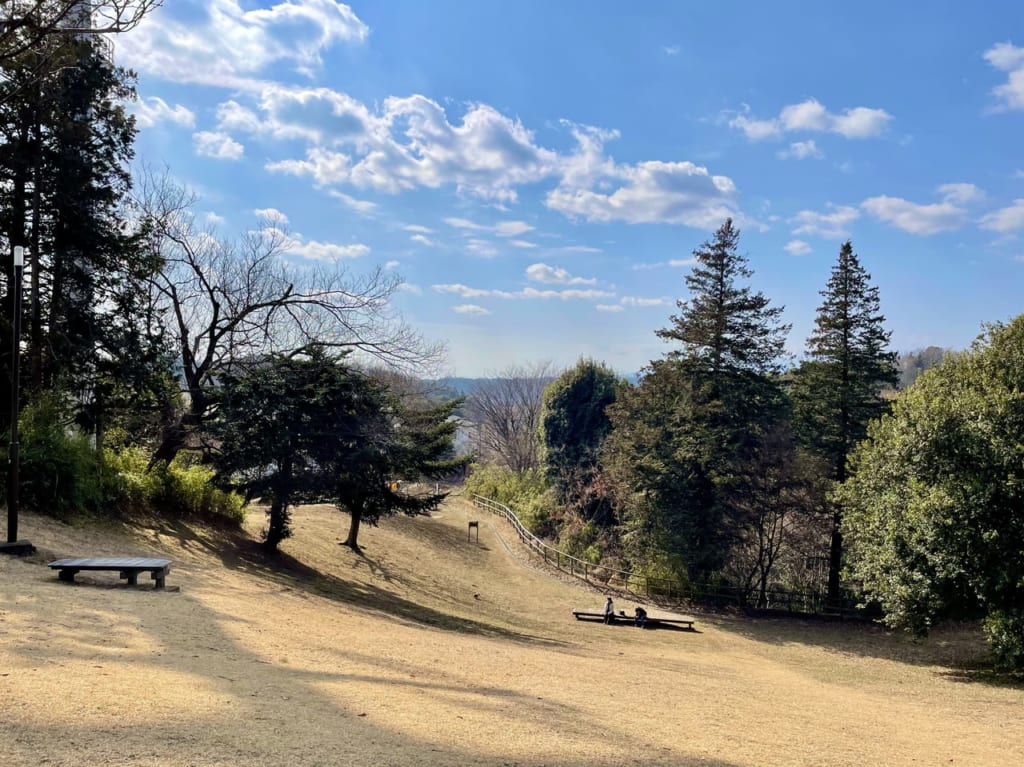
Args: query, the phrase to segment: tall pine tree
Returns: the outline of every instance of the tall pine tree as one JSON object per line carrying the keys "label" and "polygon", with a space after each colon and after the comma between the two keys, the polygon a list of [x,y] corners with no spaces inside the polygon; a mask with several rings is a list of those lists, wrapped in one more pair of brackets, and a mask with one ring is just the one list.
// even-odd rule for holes
{"label": "tall pine tree", "polygon": [[[885,317],[881,314],[878,288],[871,285],[870,276],[862,266],[849,242],[842,245],[826,287],[821,293],[824,299],[818,310],[815,327],[807,342],[807,356],[795,372],[793,386],[794,416],[798,434],[803,444],[825,461],[838,484],[847,478],[847,459],[856,444],[865,437],[868,422],[885,412],[887,403],[882,394],[886,387],[895,387],[898,377],[895,353],[887,350],[890,334],[884,327]],[[843,549],[840,508],[833,511],[829,561],[828,596],[833,603],[839,599]]]}
{"label": "tall pine tree", "polygon": [[[158,264],[140,248],[140,239],[129,231],[123,200],[131,182],[127,165],[133,155],[134,119],[125,112],[123,103],[135,97],[131,74],[112,65],[108,49],[93,36],[54,36],[4,64],[0,93],[0,189],[0,226],[9,246],[22,245],[26,250],[25,320],[27,399],[44,390],[57,390],[75,395],[84,425],[96,428],[115,393],[134,382],[138,390],[153,368],[167,369],[158,318],[144,316],[144,281]],[[41,75],[39,61],[46,61],[50,68]]]}
{"label": "tall pine tree", "polygon": [[740,234],[730,218],[693,254],[697,263],[686,279],[691,299],[678,302],[679,314],[672,317],[670,327],[657,331],[658,337],[680,344],[662,360],[653,362],[637,389],[608,410],[614,427],[607,448],[611,473],[619,488],[630,488],[624,515],[624,536],[637,540],[650,536],[655,547],[670,545],[670,555],[682,556],[691,577],[704,578],[722,568],[746,521],[747,468],[770,425],[784,415],[785,399],[775,379],[789,326],[781,324],[782,307],[770,307],[770,300],[744,283],[753,275],[738,247]]}

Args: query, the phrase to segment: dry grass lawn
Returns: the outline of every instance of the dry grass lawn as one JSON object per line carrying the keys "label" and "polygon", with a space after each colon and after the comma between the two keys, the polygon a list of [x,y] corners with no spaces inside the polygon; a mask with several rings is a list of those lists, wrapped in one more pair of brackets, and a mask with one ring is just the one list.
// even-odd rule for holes
{"label": "dry grass lawn", "polygon": [[[453,498],[432,518],[390,519],[380,528],[364,528],[364,556],[339,546],[348,520],[326,505],[298,509],[280,560],[265,562],[253,541],[263,515],[252,513],[251,536],[229,540],[185,524],[157,530],[71,527],[27,514],[22,533],[42,550],[33,560],[0,559],[0,761],[3,765],[296,765],[709,765],[724,767],[775,765],[1024,765],[1024,690],[965,672],[983,651],[974,632],[947,632],[919,645],[877,629],[788,620],[760,620],[697,613],[696,631],[640,630],[572,620],[572,607],[601,605],[602,595],[536,569],[500,521]],[[166,592],[122,587],[114,574],[79,574],[80,585],[62,584],[45,565],[50,556],[163,555],[175,561]],[[468,519],[481,519],[480,544],[465,540]]]}

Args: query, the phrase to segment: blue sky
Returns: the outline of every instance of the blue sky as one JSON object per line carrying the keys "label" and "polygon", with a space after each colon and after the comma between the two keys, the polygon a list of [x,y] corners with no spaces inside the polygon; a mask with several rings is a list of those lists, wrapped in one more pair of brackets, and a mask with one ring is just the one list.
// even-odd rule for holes
{"label": "blue sky", "polygon": [[562,366],[588,355],[630,373],[668,350],[655,336],[683,297],[691,253],[727,215],[738,221],[757,288],[786,309],[791,352],[800,353],[840,244],[848,237],[878,286],[895,349],[968,345],[984,322],[1006,320],[1024,310],[1024,12],[1018,2],[962,3],[651,2],[647,3],[431,0],[246,2],[238,0],[173,0],[116,43],[116,61],[139,72],[139,160],[163,166],[201,195],[198,211],[228,235],[251,229],[262,215],[288,224],[296,263],[340,260],[355,273],[381,265],[404,276],[396,307],[429,338],[448,341],[451,374],[477,376],[514,364],[547,360]]}

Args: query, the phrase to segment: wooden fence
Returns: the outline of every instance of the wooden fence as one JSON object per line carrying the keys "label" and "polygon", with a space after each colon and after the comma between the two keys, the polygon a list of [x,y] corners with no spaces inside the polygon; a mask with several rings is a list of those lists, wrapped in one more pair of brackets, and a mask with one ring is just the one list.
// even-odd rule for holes
{"label": "wooden fence", "polygon": [[764,601],[759,606],[760,594],[757,590],[719,584],[693,584],[670,579],[654,578],[645,575],[598,565],[569,555],[546,543],[528,530],[508,506],[479,495],[474,495],[470,498],[476,506],[490,511],[504,518],[513,528],[521,541],[548,564],[563,572],[596,586],[651,600],[679,603],[698,603],[725,606],[730,605],[762,610],[801,614],[832,615],[840,617],[854,617],[860,613],[851,603],[838,607],[828,606],[824,595],[771,589],[766,592]]}

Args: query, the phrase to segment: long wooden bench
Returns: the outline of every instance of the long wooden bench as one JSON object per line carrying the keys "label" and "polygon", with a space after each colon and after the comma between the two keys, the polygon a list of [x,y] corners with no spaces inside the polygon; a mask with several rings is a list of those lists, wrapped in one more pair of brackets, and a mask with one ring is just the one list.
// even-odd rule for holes
{"label": "long wooden bench", "polygon": [[73,583],[76,574],[81,571],[118,571],[121,579],[126,579],[129,586],[136,586],[139,573],[150,572],[156,589],[163,589],[165,585],[165,578],[170,569],[171,560],[151,558],[126,558],[70,558],[53,561],[48,566],[59,571],[58,576],[61,581]]}
{"label": "long wooden bench", "polygon": [[[645,624],[649,627],[655,627],[661,624],[670,625],[677,625],[692,630],[695,619],[690,617],[662,615],[653,615],[648,613]],[[587,610],[573,610],[574,617],[578,620],[595,620],[604,621],[605,615],[603,610]],[[615,614],[615,622],[632,624],[634,620],[633,616],[620,612]]]}

